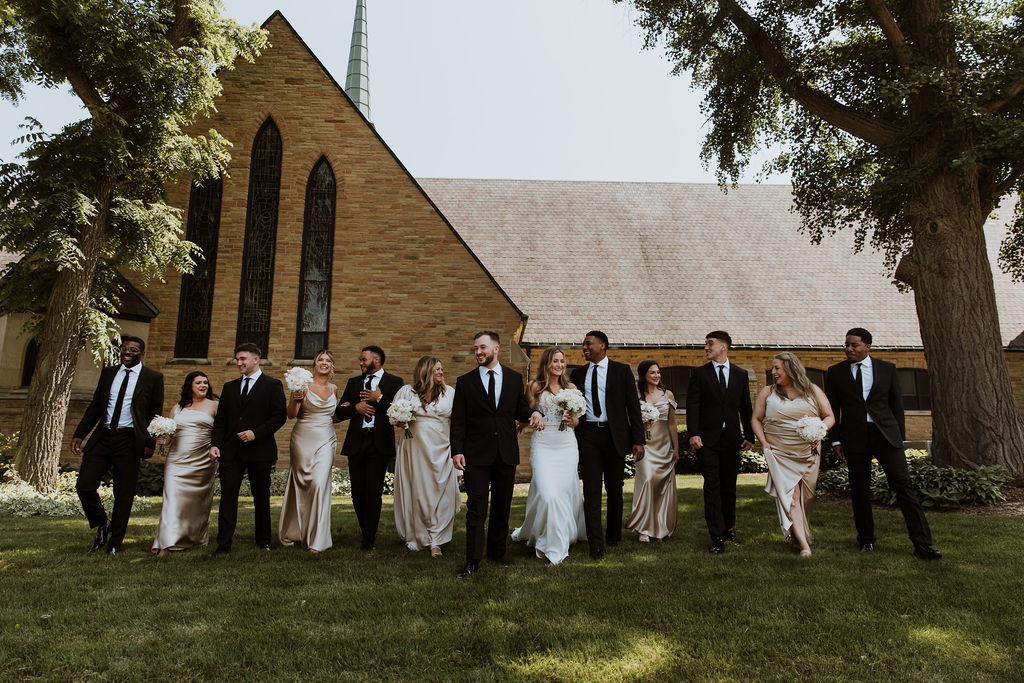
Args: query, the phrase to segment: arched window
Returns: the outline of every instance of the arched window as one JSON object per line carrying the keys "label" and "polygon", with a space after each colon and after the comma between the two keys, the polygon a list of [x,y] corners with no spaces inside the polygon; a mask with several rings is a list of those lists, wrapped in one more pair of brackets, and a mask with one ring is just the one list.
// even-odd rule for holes
{"label": "arched window", "polygon": [[282,155],[282,142],[279,131],[272,119],[268,118],[254,138],[251,155],[250,173],[242,264],[239,310],[236,338],[236,344],[251,342],[259,346],[265,358],[269,356],[268,348],[271,310]]}
{"label": "arched window", "polygon": [[206,358],[208,353],[222,194],[223,180],[219,177],[191,187],[186,229],[186,239],[198,245],[203,252],[196,257],[196,263],[193,273],[182,275],[174,356],[181,358]]}
{"label": "arched window", "polygon": [[671,390],[680,409],[685,408],[685,404],[689,381],[695,368],[688,366],[660,366],[662,377],[662,384],[670,390]]}
{"label": "arched window", "polygon": [[39,344],[35,338],[30,338],[26,347],[24,355],[22,370],[21,387],[29,387],[38,361]]}
{"label": "arched window", "polygon": [[336,186],[334,173],[326,158],[322,157],[311,171],[306,187],[299,294],[299,301],[295,358],[312,359],[317,351],[327,346],[335,216]]}

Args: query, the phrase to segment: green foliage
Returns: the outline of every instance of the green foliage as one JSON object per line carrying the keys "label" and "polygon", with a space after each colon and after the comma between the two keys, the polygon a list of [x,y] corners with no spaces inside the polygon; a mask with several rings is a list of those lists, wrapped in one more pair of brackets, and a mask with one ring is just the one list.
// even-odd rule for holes
{"label": "green foliage", "polygon": [[[52,517],[85,517],[75,487],[78,474],[70,470],[59,473],[57,489],[48,493],[41,493],[18,477],[15,469],[11,468],[0,475],[0,516],[29,517],[39,516]],[[97,489],[101,501],[109,514],[112,510],[114,497],[110,484],[103,484]],[[133,513],[152,509],[152,500],[137,495],[133,500],[132,507]]]}
{"label": "green foliage", "polygon": [[765,456],[761,452],[750,450],[740,452],[739,473],[760,473],[767,472],[767,462]]}
{"label": "green foliage", "polygon": [[[976,470],[969,470],[936,466],[932,464],[925,451],[908,451],[908,469],[912,483],[918,489],[923,507],[955,508],[967,505],[978,505],[991,506],[1003,502],[1005,498],[1001,491],[1002,487],[1010,478],[1006,468],[1001,466],[984,466]],[[883,470],[876,461],[872,461],[871,488],[873,501],[886,505],[895,505],[897,501],[896,494],[889,487]],[[818,480],[818,489],[826,491],[850,492],[848,470],[845,466],[821,473]]]}
{"label": "green foliage", "polygon": [[16,454],[18,442],[18,432],[7,435],[0,432],[0,477],[2,477],[7,471],[13,467],[15,454]]}

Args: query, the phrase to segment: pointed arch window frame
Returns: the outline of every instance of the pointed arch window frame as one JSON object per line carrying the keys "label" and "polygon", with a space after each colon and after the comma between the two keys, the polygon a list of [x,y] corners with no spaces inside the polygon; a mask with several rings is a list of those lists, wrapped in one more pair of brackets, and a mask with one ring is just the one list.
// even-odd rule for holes
{"label": "pointed arch window frame", "polygon": [[[178,318],[175,330],[175,346],[174,357],[204,359],[208,357],[212,317],[213,300],[223,194],[223,177],[219,175],[191,186],[186,227],[186,239],[198,245],[202,252],[196,263],[193,273],[182,275],[179,296]],[[200,326],[187,324],[188,319],[199,320]]]}
{"label": "pointed arch window frame", "polygon": [[[329,338],[331,295],[333,279],[333,258],[337,208],[337,179],[332,166],[325,155],[321,156],[313,166],[307,179],[304,209],[302,245],[296,325],[295,359],[313,359],[318,350],[327,347]],[[308,331],[304,328],[308,302],[308,286],[312,281],[308,276],[315,265],[322,276],[318,281],[325,291],[323,330]],[[320,335],[320,342],[312,344],[316,348],[310,352],[306,347],[307,335]],[[329,216],[317,211],[326,208]],[[313,263],[319,255],[320,263]]]}

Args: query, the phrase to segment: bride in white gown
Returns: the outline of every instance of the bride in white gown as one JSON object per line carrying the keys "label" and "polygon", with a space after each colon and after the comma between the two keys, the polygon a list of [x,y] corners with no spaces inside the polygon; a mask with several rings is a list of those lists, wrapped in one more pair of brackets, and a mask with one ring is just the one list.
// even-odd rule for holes
{"label": "bride in white gown", "polygon": [[569,546],[578,540],[586,540],[586,533],[581,485],[578,476],[578,446],[573,430],[579,419],[569,416],[564,417],[568,428],[562,431],[558,430],[564,414],[555,405],[557,392],[574,387],[568,380],[565,373],[566,365],[564,354],[560,349],[553,347],[546,350],[542,356],[537,378],[526,389],[531,408],[537,408],[544,413],[546,428],[542,431],[534,431],[531,441],[530,456],[532,475],[523,525],[512,532],[512,540],[524,542],[535,549],[537,557],[558,565],[568,554]]}

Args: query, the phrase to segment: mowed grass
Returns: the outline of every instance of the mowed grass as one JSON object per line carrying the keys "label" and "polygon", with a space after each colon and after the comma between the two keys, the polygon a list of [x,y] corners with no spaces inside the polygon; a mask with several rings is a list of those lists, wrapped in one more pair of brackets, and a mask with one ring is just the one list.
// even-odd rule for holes
{"label": "mowed grass", "polygon": [[[234,552],[227,558],[212,557],[212,547],[156,557],[148,553],[160,511],[133,516],[122,557],[86,553],[91,537],[84,520],[0,518],[0,678],[7,680],[57,679],[252,680],[890,680],[913,681],[1020,680],[1024,641],[1022,553],[1024,518],[931,512],[929,519],[944,559],[929,564],[913,558],[899,511],[875,509],[879,549],[871,555],[858,552],[849,506],[819,503],[811,518],[816,537],[815,556],[802,560],[780,537],[772,499],[763,493],[764,475],[742,475],[738,516],[741,545],[729,545],[722,557],[708,554],[699,477],[679,476],[679,528],[668,542],[641,545],[631,533],[599,563],[590,559],[584,542],[557,568],[533,559],[521,544],[509,544],[514,565],[506,569],[487,562],[469,581],[454,578],[463,561],[465,508],[457,517],[455,538],[439,561],[407,550],[395,535],[390,498],[386,502],[377,549],[363,553],[349,498],[337,497],[334,507],[335,548],[318,556],[276,545],[270,553],[254,548],[251,503],[243,501]],[[514,526],[523,519],[525,492],[518,493],[511,516]]]}

